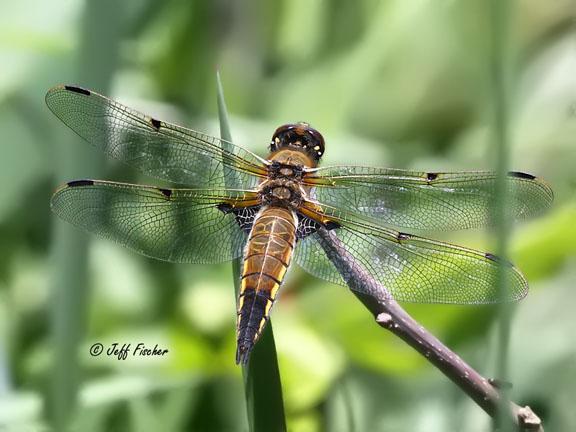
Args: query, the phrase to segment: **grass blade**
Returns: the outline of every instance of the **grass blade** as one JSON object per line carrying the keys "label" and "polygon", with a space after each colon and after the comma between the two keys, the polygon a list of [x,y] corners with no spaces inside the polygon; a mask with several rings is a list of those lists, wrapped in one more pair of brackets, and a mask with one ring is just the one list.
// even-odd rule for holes
{"label": "grass blade", "polygon": [[[509,161],[510,76],[511,55],[510,44],[510,15],[512,11],[510,0],[492,0],[490,5],[491,19],[490,73],[493,104],[492,134],[495,148],[497,177],[496,182],[496,200],[493,212],[493,217],[497,239],[496,248],[497,255],[503,258],[507,258],[511,224],[506,214],[506,206],[508,193],[506,183]],[[497,338],[496,369],[497,378],[504,381],[509,381],[508,365],[509,361],[509,346],[511,323],[512,307],[507,301],[502,301],[499,306],[499,322]],[[514,430],[514,426],[508,413],[509,395],[505,387],[500,392],[502,397],[494,426],[500,431],[505,432]],[[500,268],[497,276],[498,290],[503,300],[505,298],[507,289],[504,268]]]}
{"label": "grass blade", "polygon": [[[243,367],[248,421],[251,432],[268,432],[285,431],[286,427],[281,384],[271,320],[269,322],[251,354],[248,365]],[[218,110],[221,138],[231,142],[232,140],[222,86],[219,73],[217,73]],[[238,258],[233,263],[233,275],[236,296],[238,294],[240,281],[242,260]],[[227,143],[222,143],[225,150]]]}

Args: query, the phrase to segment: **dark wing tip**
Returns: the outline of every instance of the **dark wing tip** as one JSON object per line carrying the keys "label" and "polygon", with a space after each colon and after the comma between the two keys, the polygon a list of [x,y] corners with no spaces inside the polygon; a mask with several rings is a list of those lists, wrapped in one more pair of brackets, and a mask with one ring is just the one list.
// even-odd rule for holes
{"label": "dark wing tip", "polygon": [[532,181],[534,185],[531,187],[536,187],[540,189],[543,193],[542,197],[544,201],[543,201],[541,206],[541,210],[543,210],[551,206],[551,205],[554,200],[554,193],[552,187],[545,181],[541,178],[528,173],[521,172],[517,171],[510,171],[506,174],[512,178],[517,178]]}
{"label": "dark wing tip", "polygon": [[509,171],[508,174],[508,176],[513,177],[526,179],[533,180],[537,178],[534,175],[527,173],[516,171]]}
{"label": "dark wing tip", "polygon": [[540,207],[535,209],[535,210],[531,215],[539,214],[543,210],[549,208],[554,200],[554,192],[549,184],[541,178],[521,171],[508,171],[508,177],[521,179],[530,181],[527,184],[535,191],[536,187],[539,189]]}
{"label": "dark wing tip", "polygon": [[88,90],[81,87],[66,85],[64,85],[64,89],[70,91],[84,95],[89,96],[91,95],[91,92]]}
{"label": "dark wing tip", "polygon": [[79,187],[93,186],[96,182],[94,180],[84,179],[79,180],[75,180],[62,184],[56,188],[52,196],[51,201],[51,208],[53,209],[56,202],[59,198],[62,193],[69,189]]}
{"label": "dark wing tip", "polygon": [[[506,299],[507,302],[513,301],[517,301],[521,300],[527,296],[529,287],[526,280],[523,274],[519,270],[513,263],[505,259],[491,253],[484,253],[484,257],[489,260],[510,271],[509,275],[515,279],[516,284],[514,284],[515,287],[513,291],[513,295]],[[491,303],[503,301],[501,300],[496,300]]]}
{"label": "dark wing tip", "polygon": [[501,265],[511,268],[515,267],[514,266],[511,262],[498,256],[491,253],[485,253],[484,256],[488,259]]}
{"label": "dark wing tip", "polygon": [[94,185],[94,181],[92,180],[83,179],[81,180],[75,180],[67,183],[66,185],[69,187],[75,187],[90,186]]}
{"label": "dark wing tip", "polygon": [[64,91],[77,93],[86,96],[92,95],[92,92],[89,90],[81,87],[69,85],[56,85],[48,90],[45,97],[45,100],[48,106],[52,109],[50,101],[54,95]]}

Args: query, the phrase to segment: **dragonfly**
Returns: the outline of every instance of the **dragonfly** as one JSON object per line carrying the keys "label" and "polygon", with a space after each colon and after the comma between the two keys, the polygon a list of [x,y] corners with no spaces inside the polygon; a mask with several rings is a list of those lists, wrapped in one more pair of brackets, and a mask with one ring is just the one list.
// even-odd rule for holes
{"label": "dragonfly", "polygon": [[[396,300],[421,303],[484,304],[519,300],[527,294],[528,284],[521,272],[509,262],[491,254],[407,233],[400,230],[460,230],[490,225],[497,178],[494,172],[425,172],[362,166],[318,166],[325,151],[325,141],[320,132],[303,122],[279,126],[272,135],[267,156],[263,157],[225,140],[150,117],[90,90],[70,85],[60,85],[49,90],[46,96],[47,106],[58,118],[81,137],[110,156],[149,175],[172,183],[177,187],[169,188],[100,180],[73,180],[59,187],[51,198],[51,208],[62,219],[87,231],[115,241],[145,256],[177,263],[219,263],[241,258],[243,262],[237,304],[237,340],[236,363],[245,365],[268,320],[287,271],[294,262],[312,275],[335,284],[346,285],[346,281],[338,267],[328,256],[322,245],[322,233],[329,231],[349,251],[348,258],[373,278]],[[537,215],[551,205],[554,193],[546,182],[530,174],[513,171],[506,175],[506,214],[512,218],[523,219]],[[506,292],[502,294],[497,287],[498,271],[505,276]],[[362,287],[353,287],[356,291],[367,294]]]}

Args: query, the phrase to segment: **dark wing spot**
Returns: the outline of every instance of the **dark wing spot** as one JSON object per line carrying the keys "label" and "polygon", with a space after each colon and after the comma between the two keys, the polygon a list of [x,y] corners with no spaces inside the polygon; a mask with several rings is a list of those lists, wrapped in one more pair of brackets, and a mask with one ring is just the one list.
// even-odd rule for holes
{"label": "dark wing spot", "polygon": [[501,261],[499,260],[501,259],[497,256],[490,253],[485,253],[485,257],[490,260],[497,262]]}
{"label": "dark wing spot", "polygon": [[153,118],[150,120],[152,125],[155,129],[159,129],[161,125],[161,121]]}
{"label": "dark wing spot", "polygon": [[399,241],[408,239],[412,236],[410,234],[399,232],[397,236],[397,238]]}
{"label": "dark wing spot", "polygon": [[508,176],[513,177],[522,178],[532,180],[534,180],[536,177],[530,174],[521,172],[511,171],[509,173],[508,171]]}
{"label": "dark wing spot", "polygon": [[485,257],[490,260],[502,265],[508,266],[509,267],[513,267],[513,264],[510,262],[500,257],[490,253],[485,253]]}
{"label": "dark wing spot", "polygon": [[78,87],[65,85],[65,89],[70,91],[88,96],[92,95],[91,94],[91,91]]}
{"label": "dark wing spot", "polygon": [[426,176],[427,181],[432,181],[438,178],[438,174],[436,173],[427,173]]}
{"label": "dark wing spot", "polygon": [[174,192],[170,189],[159,188],[158,190],[165,196],[169,198],[172,194]]}
{"label": "dark wing spot", "polygon": [[94,185],[94,181],[92,180],[76,180],[74,181],[69,182],[66,184],[70,187],[73,187],[90,186]]}
{"label": "dark wing spot", "polygon": [[226,214],[232,211],[232,207],[230,204],[226,203],[220,203],[222,204],[218,204],[217,208],[221,211]]}
{"label": "dark wing spot", "polygon": [[341,227],[341,225],[337,222],[333,221],[329,221],[324,224],[324,226],[325,228],[330,231]]}

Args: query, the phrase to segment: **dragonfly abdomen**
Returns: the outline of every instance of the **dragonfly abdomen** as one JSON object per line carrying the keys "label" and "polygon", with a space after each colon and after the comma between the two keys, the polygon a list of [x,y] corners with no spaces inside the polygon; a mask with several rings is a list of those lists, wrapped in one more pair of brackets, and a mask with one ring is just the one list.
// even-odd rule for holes
{"label": "dragonfly abdomen", "polygon": [[297,219],[295,214],[290,210],[280,207],[266,207],[257,216],[253,224],[245,253],[241,285],[238,301],[237,341],[238,343],[236,359],[237,363],[246,363],[250,352],[261,333],[267,321],[279,288],[283,280],[291,260],[296,240],[296,229]]}

